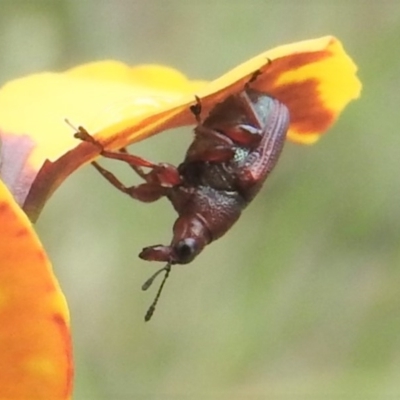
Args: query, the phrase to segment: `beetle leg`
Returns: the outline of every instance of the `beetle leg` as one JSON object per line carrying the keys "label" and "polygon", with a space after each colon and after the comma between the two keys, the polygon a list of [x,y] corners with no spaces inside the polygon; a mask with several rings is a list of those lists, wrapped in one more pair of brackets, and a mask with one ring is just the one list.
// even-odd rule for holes
{"label": "beetle leg", "polygon": [[196,136],[201,136],[206,139],[212,140],[215,143],[219,145],[232,146],[233,144],[232,140],[223,133],[222,133],[217,130],[206,127],[201,124],[195,127],[194,131]]}
{"label": "beetle leg", "polygon": [[[232,149],[235,145],[243,145],[247,147],[254,147],[258,145],[262,137],[262,129],[259,127],[255,127],[249,124],[229,125],[224,125],[222,124],[218,126],[219,130],[211,129],[202,125],[197,126],[195,129],[195,135],[206,137],[204,138],[211,140],[215,143],[215,147],[218,152],[221,148],[231,149],[232,156],[234,155],[234,151]],[[217,161],[228,161],[233,157],[228,158],[222,157],[221,159],[217,159]]]}
{"label": "beetle leg", "polygon": [[157,164],[137,156],[131,154],[126,152],[126,150],[121,152],[105,150],[102,144],[86,131],[86,129],[80,126],[74,136],[75,137],[81,140],[92,144],[99,148],[101,155],[106,158],[114,159],[122,161],[127,163],[131,166],[144,167],[148,167],[152,168],[157,166]]}
{"label": "beetle leg", "polygon": [[[83,141],[91,143],[100,149],[100,153],[103,157],[117,160],[125,162],[143,179],[147,182],[154,192],[154,186],[172,187],[179,184],[181,181],[177,168],[170,164],[164,163],[157,164],[149,161],[138,156],[133,155],[129,153],[126,148],[122,148],[119,152],[108,151],[104,149],[101,143],[99,142],[82,127],[79,127],[75,135],[74,136]],[[94,162],[92,163],[101,174],[111,183],[120,190],[128,194],[127,190],[132,192],[133,188],[128,188],[121,184],[119,180],[110,172],[106,170],[98,164]],[[143,167],[151,168],[151,171],[147,173],[143,171]]]}
{"label": "beetle leg", "polygon": [[173,187],[178,185],[182,183],[180,175],[177,168],[171,164],[165,163],[158,164],[147,173],[142,172],[142,175],[139,174],[147,183],[152,184],[156,184],[165,187]]}
{"label": "beetle leg", "polygon": [[[128,163],[131,168],[144,180],[148,183],[152,183],[159,184],[163,186],[173,187],[181,183],[181,179],[176,167],[168,163],[152,164],[150,172],[145,172],[141,166],[130,163]],[[130,155],[125,147],[120,149],[120,153]]]}
{"label": "beetle leg", "polygon": [[[263,71],[262,72],[259,68],[258,70],[254,71],[250,78],[245,84],[245,89],[247,89],[249,88],[251,83],[255,82],[260,75],[262,75]],[[270,59],[266,59],[268,60],[268,65],[271,63]]]}
{"label": "beetle leg", "polygon": [[[146,176],[147,174],[143,171],[142,167],[141,167],[137,165],[128,164],[142,179],[146,180]],[[124,147],[119,150],[122,154],[123,153],[129,154],[127,149],[128,148]]]}
{"label": "beetle leg", "polygon": [[[263,128],[264,124],[262,120],[260,120],[259,113],[255,109],[247,91],[245,90],[236,95],[236,99],[241,103],[245,114],[249,120],[247,124],[240,124],[233,126],[220,126],[225,135],[239,145],[241,145],[252,148],[257,147],[260,143],[263,136]],[[248,84],[256,80],[261,73],[260,71],[256,71],[246,85],[246,90]]]}
{"label": "beetle leg", "polygon": [[196,104],[190,106],[190,110],[193,114],[195,117],[197,123],[200,124],[201,124],[201,118],[202,106],[200,98],[196,95],[195,97],[196,101]]}
{"label": "beetle leg", "polygon": [[251,119],[250,124],[255,127],[261,130],[263,126],[262,122],[259,118],[258,114],[254,108],[253,104],[246,91],[241,91],[237,96],[238,100],[240,100],[244,108],[246,116],[247,116]]}
{"label": "beetle leg", "polygon": [[235,156],[234,145],[231,139],[225,135],[215,130],[206,127],[200,124],[194,130],[196,136],[200,136],[206,140],[212,141],[213,146],[202,146],[192,145],[187,152],[186,161],[192,162],[197,161],[228,162]]}
{"label": "beetle leg", "polygon": [[246,147],[251,148],[258,146],[262,138],[262,129],[253,126],[248,124],[240,124],[235,126],[228,126],[225,128],[222,126],[221,128],[226,136],[233,140],[235,144]]}
{"label": "beetle leg", "polygon": [[143,202],[151,202],[155,201],[168,194],[169,188],[161,185],[157,183],[148,182],[135,186],[128,187],[123,184],[116,176],[106,169],[102,167],[97,163],[93,162],[92,164],[101,175],[111,184],[117,189],[133,198]]}

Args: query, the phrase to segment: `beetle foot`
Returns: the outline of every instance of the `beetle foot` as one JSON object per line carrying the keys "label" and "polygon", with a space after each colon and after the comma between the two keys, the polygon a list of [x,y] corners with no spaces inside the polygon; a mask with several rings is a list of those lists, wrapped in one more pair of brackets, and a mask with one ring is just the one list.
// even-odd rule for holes
{"label": "beetle foot", "polygon": [[195,117],[197,123],[199,124],[201,123],[201,119],[200,117],[202,109],[202,106],[200,98],[196,95],[195,97],[196,101],[196,104],[190,106],[190,110]]}
{"label": "beetle foot", "polygon": [[84,142],[87,142],[97,146],[102,152],[103,148],[102,144],[98,141],[91,135],[88,132],[84,127],[80,126],[79,126],[76,131],[74,135],[74,137]]}

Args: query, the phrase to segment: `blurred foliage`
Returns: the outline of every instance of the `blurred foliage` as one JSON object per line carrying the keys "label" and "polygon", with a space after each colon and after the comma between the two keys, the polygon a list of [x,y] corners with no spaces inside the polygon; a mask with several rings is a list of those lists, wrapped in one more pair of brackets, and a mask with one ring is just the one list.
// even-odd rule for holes
{"label": "blurred foliage", "polygon": [[[263,191],[229,234],[208,248],[192,265],[174,268],[154,319],[146,325],[142,319],[154,293],[142,293],[140,285],[156,267],[135,257],[145,245],[169,242],[175,214],[166,200],[149,205],[137,203],[117,192],[89,166],[75,174],[54,194],[37,226],[49,253],[69,302],[72,317],[76,366],[75,399],[178,398],[261,398],[286,395],[292,397],[338,395],[348,398],[385,398],[389,395],[400,396],[400,221],[399,158],[400,140],[395,121],[399,119],[400,59],[397,54],[400,34],[400,4],[396,1],[259,1],[97,0],[0,0],[0,82],[42,70],[60,70],[86,61],[112,58],[133,64],[154,62],[173,66],[195,78],[212,79],[250,57],[275,45],[331,34],[337,36],[358,65],[364,86],[362,98],[349,106],[333,129],[314,147],[302,147],[288,143],[279,164]],[[163,134],[132,147],[132,152],[157,161],[180,162],[191,139],[190,128]],[[129,169],[103,161],[127,182],[137,182]]]}

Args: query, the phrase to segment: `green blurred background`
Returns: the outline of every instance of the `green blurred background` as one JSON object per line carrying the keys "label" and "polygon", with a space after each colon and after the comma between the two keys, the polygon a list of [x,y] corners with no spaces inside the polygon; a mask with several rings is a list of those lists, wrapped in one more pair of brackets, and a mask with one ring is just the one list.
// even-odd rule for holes
{"label": "green blurred background", "polygon": [[[169,242],[175,214],[166,200],[145,206],[112,189],[89,165],[71,176],[48,203],[37,226],[70,305],[76,365],[75,400],[102,399],[196,399],[333,398],[384,398],[400,396],[400,160],[399,110],[400,96],[400,3],[396,1],[300,1],[84,0],[0,0],[0,82],[42,70],[61,70],[80,63],[111,58],[132,64],[157,63],[174,66],[194,78],[212,79],[254,55],[276,45],[332,34],[337,36],[358,65],[364,88],[361,99],[350,104],[332,130],[315,146],[304,147],[288,143],[273,176],[230,233],[206,249],[190,266],[175,267],[153,320],[145,325],[142,318],[156,291],[142,292],[139,286],[159,265],[137,259],[138,252],[146,245]],[[130,151],[157,161],[180,162],[192,137],[190,128],[166,133],[133,146]],[[139,182],[128,168],[104,161],[127,183]]]}

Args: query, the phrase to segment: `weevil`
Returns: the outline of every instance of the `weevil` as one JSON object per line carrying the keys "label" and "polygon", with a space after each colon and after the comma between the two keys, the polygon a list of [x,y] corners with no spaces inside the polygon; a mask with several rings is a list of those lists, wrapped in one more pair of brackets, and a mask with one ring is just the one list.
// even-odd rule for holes
{"label": "weevil", "polygon": [[96,162],[92,163],[102,176],[120,191],[142,202],[152,202],[165,197],[171,202],[178,215],[173,227],[172,241],[168,246],[159,244],[143,248],[139,255],[143,260],[163,262],[167,264],[155,273],[143,284],[142,289],[147,290],[158,275],[165,270],[164,278],[152,303],[145,316],[146,321],[150,320],[172,266],[178,264],[188,264],[209,244],[224,235],[238,219],[244,209],[258,193],[266,179],[277,163],[284,144],[289,124],[289,112],[286,106],[268,94],[252,89],[249,84],[256,78],[257,72],[242,91],[227,97],[212,108],[207,117],[202,121],[202,105],[200,99],[196,97],[196,103],[190,107],[197,124],[194,130],[194,138],[187,151],[183,162],[177,167],[167,163],[155,163],[129,153],[124,149],[115,152],[105,150],[101,144],[82,127],[78,128],[75,137],[98,146],[102,156],[128,163],[145,182],[131,187],[125,186],[109,171],[102,167]]}

